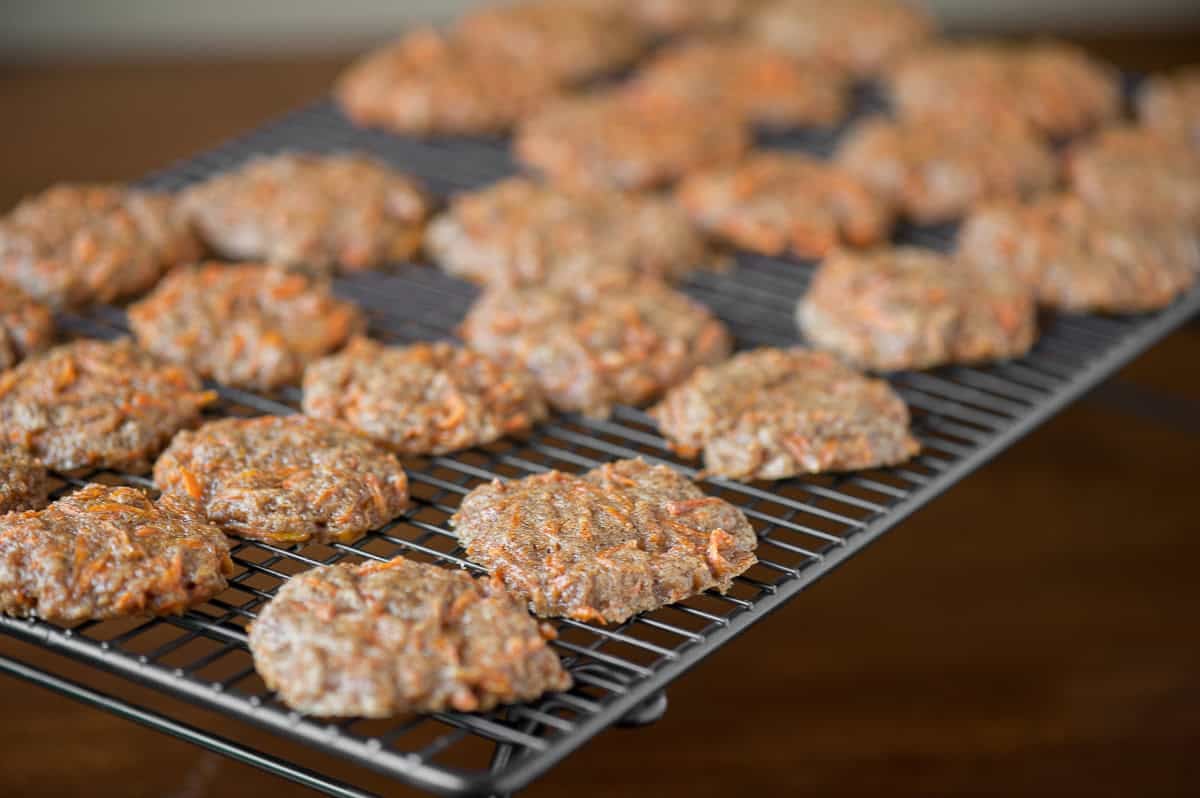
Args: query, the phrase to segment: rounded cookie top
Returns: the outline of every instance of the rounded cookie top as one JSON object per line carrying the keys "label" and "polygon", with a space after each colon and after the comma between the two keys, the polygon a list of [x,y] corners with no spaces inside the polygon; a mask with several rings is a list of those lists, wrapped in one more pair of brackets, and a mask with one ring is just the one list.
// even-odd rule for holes
{"label": "rounded cookie top", "polygon": [[1076,312],[1097,311],[1115,313],[1140,312],[1164,307],[1193,285],[1200,273],[1200,234],[1182,223],[1140,221],[1091,207],[1072,194],[1060,194],[1043,198],[1031,204],[1007,203],[984,207],[968,218],[959,235],[959,253],[962,258],[992,269],[1011,273],[1029,284],[1042,304]]}
{"label": "rounded cookie top", "polygon": [[23,450],[8,446],[0,441],[0,515],[15,511],[35,510],[45,506],[50,488],[49,476],[44,466]]}
{"label": "rounded cookie top", "polygon": [[299,542],[349,542],[399,516],[408,505],[407,476],[397,459],[361,436],[341,426],[297,415],[284,417],[232,418],[211,422],[194,431],[181,431],[154,465],[154,480],[164,495],[185,495],[199,502],[209,520],[231,535],[287,545]]}
{"label": "rounded cookie top", "polygon": [[858,124],[840,144],[836,162],[882,196],[892,200],[903,215],[923,225],[944,222],[959,218],[980,202],[995,199],[1028,197],[1053,187],[1058,175],[1058,163],[1051,148],[1022,124],[1001,125],[987,130],[925,122],[873,119]]}
{"label": "rounded cookie top", "polygon": [[51,469],[62,471],[109,469],[139,473],[148,470],[153,459],[177,431],[196,422],[202,409],[216,400],[215,394],[203,390],[199,378],[188,369],[165,363],[152,354],[137,349],[129,338],[113,342],[79,340],[30,358],[0,376],[0,434],[4,443],[30,453]]}
{"label": "rounded cookie top", "polygon": [[1163,136],[1157,132],[1137,127],[1119,127],[1104,130],[1092,139],[1076,146],[1068,153],[1067,170],[1071,185],[1076,194],[1090,205],[1117,215],[1150,223],[1167,221],[1200,227],[1200,152],[1181,141]]}
{"label": "rounded cookie top", "polygon": [[738,479],[782,479],[799,474],[859,470],[904,462],[917,453],[919,445],[909,432],[909,411],[887,382],[866,377],[843,364],[831,354],[800,349],[785,350],[766,348],[740,353],[718,366],[700,368],[685,382],[669,391],[662,402],[650,411],[673,448],[688,457],[703,452],[706,472]]}
{"label": "rounded cookie top", "polygon": [[304,372],[303,409],[310,416],[346,422],[384,447],[406,455],[441,454],[491,442],[506,435],[524,431],[546,416],[546,407],[534,382],[522,372],[507,371],[486,356],[444,342],[420,343],[405,347],[388,347],[365,338],[356,338],[339,354],[314,363]]}
{"label": "rounded cookie top", "polygon": [[53,315],[48,307],[33,299],[19,287],[0,280],[0,371],[10,368],[28,356],[44,351],[52,345],[56,332]]}
{"label": "rounded cookie top", "polygon": [[330,717],[385,717],[403,712],[486,711],[498,705],[534,699],[547,692],[566,690],[572,682],[554,651],[546,645],[554,630],[530,617],[520,602],[494,582],[398,557],[388,562],[320,567],[292,577],[263,609],[249,629],[249,643],[257,671],[286,705],[306,714]]}
{"label": "rounded cookie top", "polygon": [[900,0],[782,0],[767,4],[751,18],[747,28],[752,36],[812,61],[823,63],[862,77],[876,74],[890,61],[932,36],[937,27],[936,22],[919,4]]}
{"label": "rounded cookie top", "polygon": [[888,76],[888,87],[893,104],[901,117],[919,120],[933,119],[952,124],[966,123],[976,129],[1023,122],[1050,136],[1065,137],[1085,132],[1119,116],[1122,107],[1117,71],[1091,58],[1081,48],[1053,41],[1014,45],[983,41],[932,44],[900,60]]}
{"label": "rounded cookie top", "polygon": [[41,510],[0,516],[0,611],[10,615],[39,617],[50,622],[63,623],[142,615],[179,613],[216,595],[227,587],[226,577],[233,571],[227,540],[220,530],[206,522],[194,500],[171,495],[154,502],[138,489],[91,484]]}
{"label": "rounded cookie top", "polygon": [[697,366],[719,361],[728,355],[732,343],[725,327],[706,308],[651,277],[633,280],[580,282],[576,284],[487,291],[474,306],[461,327],[461,335],[473,347],[511,368],[530,372],[551,404],[559,409],[606,417],[617,403],[639,404],[685,378]]}
{"label": "rounded cookie top", "polygon": [[597,273],[643,273],[669,278],[682,277],[709,257],[702,236],[696,232],[685,214],[667,199],[607,190],[569,191],[525,178],[516,177],[452,198],[449,209],[430,224],[426,245],[445,272],[489,285],[518,285],[584,278]]}
{"label": "rounded cookie top", "polygon": [[521,122],[512,145],[519,160],[556,183],[581,188],[645,189],[667,184],[694,170],[737,161],[750,144],[749,129],[739,117],[722,114],[707,105],[632,88],[625,88],[557,101]]}
{"label": "rounded cookie top", "polygon": [[276,264],[327,270],[337,267],[348,270],[367,269],[388,261],[406,259],[417,253],[431,201],[417,181],[368,156],[356,154],[324,155],[305,153],[289,153],[257,157],[236,169],[215,176],[186,190],[181,199],[181,208],[211,249],[230,259],[259,259]]}
{"label": "rounded cookie top", "polygon": [[761,6],[765,0],[578,0],[592,5],[617,9],[655,35],[664,36],[697,31],[706,31],[736,27],[755,9]]}
{"label": "rounded cookie top", "polygon": [[265,265],[208,263],[179,269],[168,275],[151,295],[128,309],[130,326],[143,347],[175,363],[185,364],[203,376],[233,386],[269,391],[298,382],[307,364],[337,349],[366,325],[361,314],[354,304],[335,298],[326,283],[308,276]]}
{"label": "rounded cookie top", "polygon": [[526,63],[496,54],[484,52],[430,29],[419,29],[388,45],[366,55],[349,67],[339,79],[333,93],[341,108],[355,124],[410,134],[477,134],[502,132],[562,91],[559,78],[544,70],[530,69]]}
{"label": "rounded cookie top", "polygon": [[575,83],[616,70],[634,61],[650,43],[644,29],[620,10],[587,3],[565,3],[560,0],[521,0],[474,10],[464,15],[456,25],[453,35],[468,48],[510,59],[531,69],[548,73],[564,84]]}
{"label": "rounded cookie top", "polygon": [[1139,90],[1137,97],[1138,118],[1144,126],[1168,137],[1190,144],[1193,148],[1200,149],[1200,66],[1190,66],[1172,73],[1151,76]]}
{"label": "rounded cookie top", "polygon": [[639,71],[636,80],[640,89],[710,106],[718,113],[741,118],[747,123],[773,128],[835,125],[847,114],[850,82],[831,69],[803,61],[783,50],[745,38],[722,37],[689,41],[667,48]]}
{"label": "rounded cookie top", "polygon": [[936,252],[909,247],[895,247],[855,253],[837,252],[821,264],[798,308],[798,321],[810,343],[832,351],[858,365],[875,370],[921,369],[952,362],[970,363],[1020,356],[1032,346],[1035,337],[1036,307],[1029,286],[1010,275],[968,265]]}
{"label": "rounded cookie top", "polygon": [[613,624],[714,588],[726,592],[736,577],[754,565],[757,536],[742,512],[721,498],[706,496],[696,485],[666,466],[652,466],[638,459],[608,463],[579,476],[553,471],[510,482],[495,481],[476,488],[465,497],[451,524],[470,558],[487,567],[540,616],[561,616]]}
{"label": "rounded cookie top", "polygon": [[764,153],[749,158],[734,166],[696,174],[683,181],[676,190],[677,199],[699,226],[751,251],[777,256],[789,251],[800,257],[821,257],[842,243],[858,246],[873,245],[886,238],[891,229],[892,211],[888,201],[874,193],[864,181],[838,166],[802,154]]}
{"label": "rounded cookie top", "polygon": [[76,307],[122,299],[148,290],[170,266],[198,258],[200,249],[177,208],[174,199],[168,195],[103,184],[59,184],[24,200],[0,220],[0,278],[18,286],[35,298],[57,307]]}

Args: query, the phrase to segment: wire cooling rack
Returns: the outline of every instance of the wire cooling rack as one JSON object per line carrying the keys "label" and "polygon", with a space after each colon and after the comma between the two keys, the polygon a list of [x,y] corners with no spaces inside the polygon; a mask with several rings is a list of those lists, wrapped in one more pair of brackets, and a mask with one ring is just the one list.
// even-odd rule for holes
{"label": "wire cooling rack", "polygon": [[[1119,318],[1060,316],[1043,321],[1044,335],[1028,357],[983,368],[956,367],[894,376],[893,384],[911,407],[923,454],[901,468],[747,485],[716,478],[703,480],[704,489],[737,505],[749,516],[760,538],[759,564],[739,579],[728,595],[706,594],[608,628],[560,619],[556,647],[576,681],[572,691],[484,715],[448,713],[373,721],[350,719],[333,723],[302,717],[278,703],[256,675],[246,645],[245,626],[285,579],[302,570],[325,563],[404,556],[472,570],[446,523],[465,492],[494,477],[513,478],[549,469],[585,470],[612,459],[641,456],[695,475],[694,463],[675,458],[643,411],[621,406],[609,421],[561,414],[521,440],[508,440],[456,455],[407,462],[415,505],[404,517],[351,545],[276,546],[242,541],[233,548],[238,571],[226,593],[181,617],[90,623],[66,629],[34,620],[0,619],[0,631],[352,761],[407,783],[446,794],[501,794],[520,789],[609,725],[652,721],[664,709],[663,687],[1112,373],[1200,309],[1200,289],[1158,314]],[[149,178],[146,184],[170,190],[233,166],[254,154],[292,149],[368,151],[423,178],[438,195],[481,185],[515,172],[502,140],[416,140],[354,129],[325,101]],[[698,273],[684,287],[730,325],[740,347],[797,344],[792,314],[813,265],[740,254],[731,273]],[[474,289],[426,265],[400,264],[389,270],[339,279],[336,289],[366,309],[374,336],[394,343],[450,336],[476,294]],[[0,658],[2,670],[334,795],[365,795],[356,787],[264,751],[258,751],[12,659]],[[213,416],[296,412],[298,391],[268,397],[224,388]],[[123,311],[106,308],[61,321],[74,334],[108,338],[126,332]],[[828,153],[839,132],[825,131],[803,136],[771,137],[770,145]],[[905,229],[897,240],[945,249],[953,231]],[[103,472],[86,478],[153,488],[146,478]],[[84,480],[63,479],[63,492]]]}

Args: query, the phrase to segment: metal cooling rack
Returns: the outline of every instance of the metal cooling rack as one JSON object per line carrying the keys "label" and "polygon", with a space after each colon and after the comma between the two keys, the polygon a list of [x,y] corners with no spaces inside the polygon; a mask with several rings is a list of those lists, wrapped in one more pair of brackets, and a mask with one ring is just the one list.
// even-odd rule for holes
{"label": "metal cooling rack", "polygon": [[[694,464],[674,458],[643,411],[622,406],[609,421],[559,415],[525,439],[505,441],[455,456],[408,462],[414,506],[404,517],[352,545],[278,547],[243,541],[233,549],[238,571],[226,593],[182,617],[82,624],[69,629],[31,620],[0,619],[0,630],[20,639],[424,788],[447,794],[507,793],[521,788],[608,726],[652,721],[666,708],[663,687],[1108,376],[1200,309],[1200,289],[1158,314],[1125,318],[1065,317],[1047,319],[1044,335],[1030,355],[985,368],[958,367],[895,376],[893,382],[914,412],[914,428],[925,450],[904,467],[752,485],[707,478],[703,488],[742,507],[760,535],[759,563],[725,596],[706,594],[608,628],[560,620],[556,645],[577,685],[569,692],[484,715],[445,713],[371,721],[352,719],[333,723],[301,717],[277,702],[254,672],[243,629],[281,582],[302,569],[338,561],[401,555],[471,569],[445,524],[464,493],[492,477],[517,477],[551,468],[584,470],[611,459],[639,456],[662,461],[694,476]],[[149,178],[147,184],[172,189],[235,165],[253,154],[287,149],[366,150],[421,176],[440,194],[489,182],[515,171],[502,140],[417,140],[355,130],[327,103],[320,103]],[[741,347],[797,343],[791,312],[811,273],[811,264],[740,255],[733,273],[696,275],[685,287],[729,324]],[[400,342],[449,336],[475,295],[474,289],[427,266],[410,264],[339,280],[337,290],[366,308],[376,337]],[[1,670],[333,795],[364,796],[355,786],[28,665],[0,657]],[[270,397],[222,388],[214,415],[295,412],[299,392]],[[124,313],[112,308],[61,321],[76,334],[109,337],[125,331]],[[770,144],[828,153],[836,131],[797,137],[770,137]],[[945,249],[953,231],[909,229],[898,233],[901,240]],[[146,478],[106,473],[87,477],[153,488]],[[63,481],[63,492],[80,483],[78,478]]]}

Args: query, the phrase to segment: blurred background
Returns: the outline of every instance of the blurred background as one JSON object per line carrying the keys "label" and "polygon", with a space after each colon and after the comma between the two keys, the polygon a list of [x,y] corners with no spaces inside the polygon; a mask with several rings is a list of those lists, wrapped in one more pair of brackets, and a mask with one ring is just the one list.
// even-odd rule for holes
{"label": "blurred background", "polygon": [[[26,59],[60,59],[66,57],[128,57],[136,55],[247,55],[303,51],[328,52],[377,40],[382,32],[417,21],[444,20],[480,2],[476,0],[207,0],[200,2],[178,0],[5,0],[0,37],[0,50],[6,57]],[[1021,32],[1055,30],[1063,32],[1168,31],[1200,19],[1200,3],[1187,0],[1004,0],[933,0],[927,3],[952,29]]]}
{"label": "blurred background", "polygon": [[[534,786],[528,796],[686,795],[690,798],[754,792],[778,795],[1194,795],[1200,793],[1200,648],[1199,523],[1194,500],[1200,464],[1200,331],[1194,323],[1167,339],[1105,387],[1076,405],[672,686],[666,718],[649,729],[607,732]],[[129,180],[322,95],[355,52],[419,20],[446,18],[470,3],[461,0],[0,0],[0,209],[56,180]],[[95,795],[246,798],[307,795],[304,789],[63,698],[0,677],[0,796]],[[1161,0],[1070,2],[943,0],[931,4],[956,31],[1067,36],[1126,69],[1154,70],[1200,60],[1200,3]],[[30,661],[251,745],[271,747],[269,736],[0,638],[0,653]],[[271,749],[346,779],[364,774],[295,746]],[[365,786],[391,796],[413,794],[368,774]]]}

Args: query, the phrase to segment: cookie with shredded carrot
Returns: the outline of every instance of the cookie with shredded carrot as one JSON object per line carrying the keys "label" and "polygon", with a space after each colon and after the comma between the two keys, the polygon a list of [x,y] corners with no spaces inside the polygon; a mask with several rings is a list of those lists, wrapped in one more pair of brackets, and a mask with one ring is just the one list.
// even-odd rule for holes
{"label": "cookie with shredded carrot", "polygon": [[301,542],[350,542],[398,517],[408,505],[407,476],[397,458],[344,426],[299,415],[281,417],[231,418],[210,422],[196,430],[180,432],[154,465],[154,481],[163,494],[188,496],[200,503],[208,520],[232,535],[286,545]]}
{"label": "cookie with shredded carrot", "polygon": [[599,273],[642,273],[677,279],[710,259],[702,235],[696,231],[685,213],[665,198],[607,190],[571,191],[518,176],[453,198],[447,211],[433,220],[428,231],[427,248],[442,268],[453,275],[488,285],[516,285],[575,280]]}
{"label": "cookie with shredded carrot", "polygon": [[423,228],[432,203],[417,180],[363,154],[286,153],[257,157],[235,169],[217,175],[187,189],[180,200],[183,211],[210,248],[229,260],[254,260],[321,271],[342,270],[357,271],[412,257],[420,248]]}
{"label": "cookie with shredded carrot", "polygon": [[936,20],[918,3],[893,0],[773,0],[753,15],[746,26],[750,35],[773,46],[785,49],[807,60],[825,64],[841,71],[864,77],[875,75],[896,58],[932,37],[937,28]]}
{"label": "cookie with shredded carrot", "polygon": [[0,515],[15,511],[35,510],[45,506],[50,488],[50,482],[48,472],[42,464],[23,450],[7,446],[0,442]]}
{"label": "cookie with shredded carrot", "polygon": [[552,406],[564,411],[578,411],[597,417],[606,417],[617,403],[639,405],[686,378],[696,367],[725,359],[731,348],[730,334],[708,309],[653,277],[614,280],[596,279],[570,284],[489,290],[476,302],[459,330],[471,347],[492,357],[511,370],[530,373]]}
{"label": "cookie with shredded carrot", "polygon": [[47,306],[31,297],[20,288],[0,280],[0,371],[10,368],[28,356],[44,351],[52,345],[56,330],[53,315]]}
{"label": "cookie with shredded carrot", "polygon": [[366,326],[359,308],[334,296],[325,281],[278,267],[255,264],[224,264],[215,262],[178,269],[168,276],[151,295],[128,309],[129,323],[142,347],[172,362],[188,366],[201,375],[232,386],[268,391],[299,382],[306,365],[337,349]]}
{"label": "cookie with shredded carrot", "polygon": [[1089,205],[1116,215],[1151,224],[1167,222],[1200,227],[1200,151],[1181,141],[1141,127],[1126,126],[1106,129],[1090,140],[1080,143],[1068,152],[1067,171],[1072,190]]}
{"label": "cookie with shredded carrot", "polygon": [[0,218],[0,278],[23,289],[28,295],[55,307],[79,307],[126,298],[149,290],[168,268],[200,257],[200,247],[171,196],[112,184],[59,184],[21,201],[8,215]]}
{"label": "cookie with shredded carrot", "polygon": [[694,483],[666,466],[654,466],[639,459],[607,463],[579,476],[553,471],[507,482],[498,480],[477,487],[464,498],[451,523],[469,558],[488,567],[513,593],[527,601],[534,614],[545,617],[561,616],[612,624],[710,590],[728,591],[736,577],[756,563],[757,536],[742,511],[720,498],[706,495]]}
{"label": "cookie with shredded carrot", "polygon": [[812,345],[834,352],[855,365],[874,370],[924,369],[947,363],[972,363],[1018,357],[1030,349],[1036,333],[1036,303],[1028,285],[1013,275],[979,267],[933,251],[909,247],[894,247],[862,252],[836,252],[821,264],[799,305],[797,317],[805,336]]}
{"label": "cookie with shredded carrot", "polygon": [[650,44],[645,29],[619,10],[600,5],[556,0],[519,0],[473,10],[460,17],[452,35],[467,48],[512,60],[532,71],[547,73],[565,85],[575,84],[619,69],[633,62]]}
{"label": "cookie with shredded carrot", "polygon": [[447,134],[471,135],[500,133],[562,92],[561,80],[548,71],[529,68],[528,64],[497,53],[484,51],[433,29],[419,29],[360,58],[340,76],[333,94],[343,112],[357,125],[416,135]]}
{"label": "cookie with shredded carrot", "polygon": [[748,128],[741,118],[725,114],[708,105],[629,87],[560,100],[522,121],[516,131],[513,147],[520,162],[558,184],[579,188],[647,189],[668,184],[695,170],[731,163],[741,157],[751,143]]}
{"label": "cookie with shredded carrot", "polygon": [[1152,75],[1140,88],[1136,97],[1138,117],[1142,125],[1163,135],[1189,144],[1200,151],[1200,66],[1189,66],[1171,73]]}
{"label": "cookie with shredded carrot", "polygon": [[30,358],[0,376],[0,443],[25,451],[55,471],[110,470],[139,473],[149,470],[150,464],[177,431],[196,423],[203,408],[215,401],[217,395],[205,390],[195,373],[138,349],[129,338],[113,342],[79,340]]}
{"label": "cookie with shredded carrot", "polygon": [[384,717],[405,712],[486,711],[498,705],[533,700],[547,692],[567,690],[572,680],[547,642],[555,637],[553,628],[530,617],[524,607],[495,580],[475,579],[465,573],[398,557],[385,563],[345,564],[316,568],[291,578],[263,608],[247,632],[256,670],[281,701],[299,712],[324,717]]}
{"label": "cookie with shredded carrot", "polygon": [[690,176],[676,188],[676,197],[698,226],[740,247],[774,257],[788,252],[799,257],[821,257],[840,245],[871,246],[886,238],[892,226],[891,204],[870,189],[867,183],[840,167],[802,154],[781,152],[755,155],[734,166]]}
{"label": "cookie with shredded carrot", "polygon": [[662,402],[649,411],[675,451],[691,458],[702,453],[706,472],[741,480],[788,478],[800,474],[859,470],[902,463],[918,453],[919,445],[909,431],[909,408],[885,381],[864,376],[828,353],[808,350],[763,348],[737,354],[723,364],[698,369],[687,381],[669,391]]}
{"label": "cookie with shredded carrot", "polygon": [[959,234],[959,256],[992,269],[1012,273],[1032,287],[1042,305],[1075,312],[1137,313],[1164,307],[1192,286],[1200,273],[1200,233],[1186,225],[1165,221],[1141,221],[1089,206],[1073,194],[1058,194],[1028,204],[1006,203],[985,207],[970,216]]}
{"label": "cookie with shredded carrot", "polygon": [[891,100],[900,117],[917,121],[937,120],[944,125],[964,123],[977,130],[987,130],[990,126],[1024,123],[1049,136],[1062,138],[1082,134],[1118,118],[1122,105],[1117,71],[1108,65],[1094,59],[1078,47],[1054,41],[1042,41],[1029,44],[1010,44],[984,40],[941,43],[920,49],[901,59],[886,76]]}
{"label": "cookie with shredded carrot", "polygon": [[618,10],[655,35],[660,37],[686,33],[735,29],[756,9],[766,0],[575,0],[592,6]]}
{"label": "cookie with shredded carrot", "polygon": [[0,611],[8,615],[40,618],[57,624],[132,616],[177,614],[222,592],[233,569],[227,540],[218,528],[206,522],[198,505],[188,497],[169,496],[153,501],[136,488],[91,484],[41,510],[0,516]]}
{"label": "cookie with shredded carrot", "polygon": [[406,455],[443,454],[491,442],[507,435],[524,432],[546,416],[546,405],[534,381],[521,371],[507,370],[485,355],[444,342],[420,343],[404,347],[389,347],[365,338],[356,338],[340,353],[312,364],[305,372],[303,384],[303,409],[313,417],[344,422],[388,449]]}
{"label": "cookie with shredded carrot", "polygon": [[642,89],[713,107],[721,113],[741,118],[750,124],[773,129],[836,125],[848,111],[850,83],[841,73],[818,64],[808,63],[783,50],[747,38],[735,37],[713,37],[685,42],[665,49],[638,72],[636,82]]}
{"label": "cookie with shredded carrot", "polygon": [[840,166],[866,184],[874,192],[893,203],[903,216],[924,225],[951,221],[962,216],[978,204],[989,200],[1030,198],[1053,187],[1060,171],[1052,149],[1021,122],[981,130],[958,124],[943,125],[935,122],[894,121],[878,118],[858,123],[841,143],[835,159]]}

